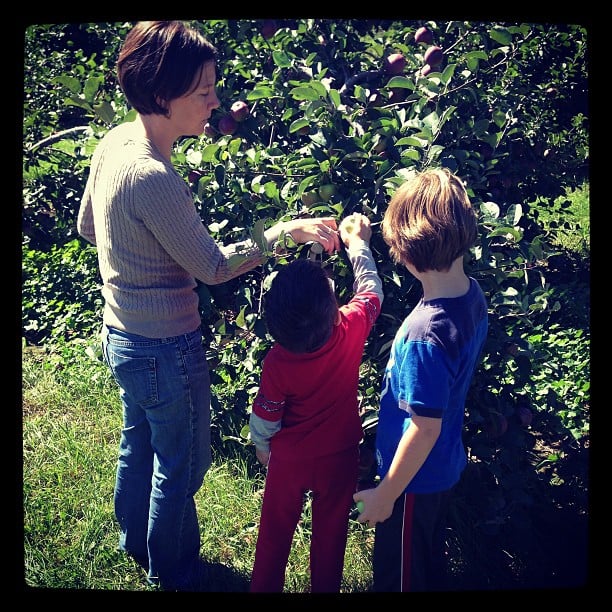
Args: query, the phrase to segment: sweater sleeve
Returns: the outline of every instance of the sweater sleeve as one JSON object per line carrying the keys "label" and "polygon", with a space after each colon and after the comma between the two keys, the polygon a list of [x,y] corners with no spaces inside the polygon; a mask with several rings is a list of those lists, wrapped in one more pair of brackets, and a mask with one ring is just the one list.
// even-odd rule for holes
{"label": "sweater sleeve", "polygon": [[369,244],[363,241],[355,241],[347,251],[348,256],[353,268],[354,276],[353,290],[356,296],[365,292],[370,292],[375,294],[379,299],[381,305],[384,297],[382,285],[382,281],[377,271],[375,262]]}
{"label": "sweater sleeve", "polygon": [[249,423],[250,436],[257,449],[266,451],[270,451],[270,440],[281,428],[281,421],[266,421],[252,412],[251,413]]}
{"label": "sweater sleeve", "polygon": [[149,230],[171,258],[194,277],[207,284],[216,284],[225,282],[261,265],[266,260],[257,245],[250,239],[235,243],[226,247],[218,245],[206,229],[195,207],[188,187],[181,177],[174,173],[160,172],[154,167],[141,169],[141,175],[135,179],[135,209]]}
{"label": "sweater sleeve", "polygon": [[96,245],[96,237],[93,212],[92,200],[90,188],[90,180],[88,180],[81,202],[77,219],[77,231],[82,237],[94,245]]}

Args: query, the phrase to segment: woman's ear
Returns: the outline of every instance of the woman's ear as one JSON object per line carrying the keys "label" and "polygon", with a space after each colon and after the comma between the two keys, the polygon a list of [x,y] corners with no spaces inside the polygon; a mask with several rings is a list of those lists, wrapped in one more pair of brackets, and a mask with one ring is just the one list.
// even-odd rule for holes
{"label": "woman's ear", "polygon": [[168,102],[164,99],[158,96],[156,96],[155,100],[158,105],[162,108],[164,109],[165,113],[164,113],[167,118],[170,118],[170,110]]}

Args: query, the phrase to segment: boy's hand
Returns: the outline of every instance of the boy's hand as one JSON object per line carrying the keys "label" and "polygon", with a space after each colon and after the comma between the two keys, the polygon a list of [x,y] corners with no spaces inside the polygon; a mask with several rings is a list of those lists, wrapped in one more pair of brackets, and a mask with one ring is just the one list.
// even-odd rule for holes
{"label": "boy's hand", "polygon": [[365,215],[358,213],[354,213],[344,218],[340,224],[339,229],[340,237],[346,248],[349,248],[352,241],[359,240],[369,243],[372,233],[370,220]]}
{"label": "boy's hand", "polygon": [[269,461],[270,455],[270,451],[267,451],[256,449],[256,456],[258,460],[262,465],[267,467]]}

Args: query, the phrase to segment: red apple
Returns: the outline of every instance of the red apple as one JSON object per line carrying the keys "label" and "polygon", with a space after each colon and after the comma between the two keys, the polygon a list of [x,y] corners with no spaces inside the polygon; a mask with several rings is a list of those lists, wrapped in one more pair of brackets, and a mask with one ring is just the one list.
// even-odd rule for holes
{"label": "red apple", "polygon": [[212,138],[216,137],[217,133],[215,129],[211,124],[207,122],[204,129],[204,134],[208,137]]}
{"label": "red apple", "polygon": [[433,33],[426,27],[424,26],[417,29],[414,39],[417,44],[425,44],[430,45],[433,41]]}
{"label": "red apple", "polygon": [[507,431],[508,427],[508,423],[507,419],[504,415],[497,413],[492,413],[489,420],[485,426],[485,430],[490,438],[497,438],[503,435]]}
{"label": "red apple", "polygon": [[189,172],[188,179],[190,183],[194,184],[198,182],[200,178],[204,174],[200,171],[194,169]]}
{"label": "red apple", "polygon": [[261,32],[264,38],[268,39],[272,38],[278,29],[278,24],[276,20],[272,19],[266,19],[263,23],[261,28]]}
{"label": "red apple", "polygon": [[359,475],[360,479],[364,479],[368,477],[373,466],[375,462],[375,456],[373,450],[366,446],[362,444],[359,448],[360,455],[359,464]]}
{"label": "red apple", "polygon": [[444,57],[444,53],[442,49],[438,46],[432,45],[426,51],[424,57],[424,63],[429,65],[433,68],[435,68],[441,64]]}
{"label": "red apple", "polygon": [[406,65],[406,60],[404,56],[400,53],[395,53],[388,56],[384,61],[383,67],[385,71],[389,74],[393,75],[397,75],[402,73]]}
{"label": "red apple", "polygon": [[238,100],[232,104],[230,112],[232,117],[234,118],[236,122],[241,122],[245,120],[248,116],[250,112],[248,105],[242,100]]}
{"label": "red apple", "polygon": [[421,68],[420,72],[421,76],[426,76],[432,71],[432,67],[428,64],[426,64]]}
{"label": "red apple", "polygon": [[236,121],[230,114],[224,116],[219,120],[218,127],[221,134],[226,135],[230,135],[234,134],[237,129],[238,125]]}

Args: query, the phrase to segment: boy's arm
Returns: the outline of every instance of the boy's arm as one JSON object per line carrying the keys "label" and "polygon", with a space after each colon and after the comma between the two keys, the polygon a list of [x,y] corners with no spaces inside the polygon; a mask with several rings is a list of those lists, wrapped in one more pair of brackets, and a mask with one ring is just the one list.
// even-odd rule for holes
{"label": "boy's arm", "polygon": [[381,305],[383,301],[383,292],[381,279],[377,271],[375,262],[369,244],[372,233],[371,224],[368,218],[360,213],[353,213],[342,220],[339,227],[339,234],[353,269],[355,279],[353,289],[356,296],[365,292],[373,292],[379,299]]}
{"label": "boy's arm", "polygon": [[262,464],[267,465],[270,451],[270,440],[281,428],[281,421],[268,421],[251,412],[249,422],[250,437],[255,445],[257,458]]}
{"label": "boy's arm", "polygon": [[386,519],[391,515],[395,501],[402,493],[425,461],[439,436],[441,429],[441,419],[421,416],[413,414],[410,425],[401,438],[388,471],[376,488],[362,491],[354,495],[355,501],[362,500],[364,504],[364,510],[359,516],[359,522],[366,522],[371,526]]}
{"label": "boy's arm", "polygon": [[346,253],[353,268],[354,277],[353,290],[356,295],[366,292],[371,292],[377,295],[381,305],[384,297],[383,291],[382,281],[377,271],[376,265],[370,248],[367,242],[360,240],[353,240],[346,249]]}

